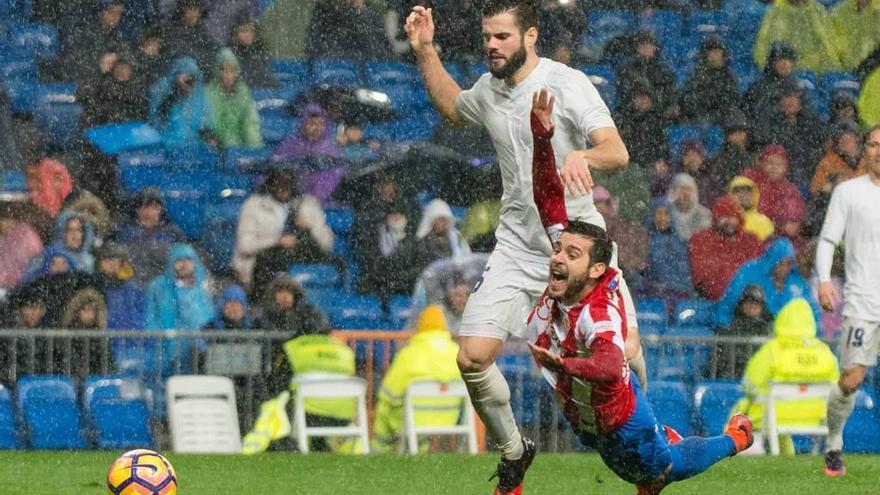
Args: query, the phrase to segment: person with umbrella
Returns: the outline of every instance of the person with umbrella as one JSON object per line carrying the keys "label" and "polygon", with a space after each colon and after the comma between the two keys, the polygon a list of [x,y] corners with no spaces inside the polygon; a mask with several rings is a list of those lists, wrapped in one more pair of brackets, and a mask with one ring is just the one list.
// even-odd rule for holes
{"label": "person with umbrella", "polygon": [[[533,93],[546,88],[559,102],[553,116],[560,124],[552,142],[562,179],[570,191],[565,200],[569,216],[604,227],[604,222],[592,202],[590,169],[615,170],[627,167],[629,157],[605,103],[585,74],[537,55],[538,31],[538,11],[530,2],[513,0],[489,0],[482,11],[483,40],[490,73],[483,75],[471,89],[463,91],[445,70],[434,46],[434,24],[431,10],[416,5],[404,26],[430,95],[440,114],[452,124],[474,124],[486,127],[492,137],[502,172],[504,187],[501,222],[497,232],[498,243],[465,308],[460,329],[461,347],[457,362],[476,409],[503,455],[497,471],[499,481],[495,494],[522,494],[522,480],[537,450],[533,442],[520,436],[511,408],[509,387],[494,361],[504,342],[512,336],[529,339],[525,328],[526,314],[546,288],[548,259],[552,251],[534,203],[531,178],[533,143],[529,120]],[[626,355],[635,369],[644,369],[634,313],[626,316],[630,330]],[[587,141],[592,148],[580,150]]]}

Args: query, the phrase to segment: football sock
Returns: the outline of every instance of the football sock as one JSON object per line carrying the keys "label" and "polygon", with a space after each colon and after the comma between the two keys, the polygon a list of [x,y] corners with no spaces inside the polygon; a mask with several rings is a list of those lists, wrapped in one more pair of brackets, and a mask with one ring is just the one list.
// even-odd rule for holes
{"label": "football sock", "polygon": [[631,370],[636,376],[643,392],[646,393],[648,386],[646,364],[642,350],[640,349],[638,353],[635,357],[628,361],[629,366]]}
{"label": "football sock", "polygon": [[703,472],[716,463],[725,458],[734,455],[736,451],[733,439],[726,435],[722,435],[708,438],[698,437],[689,437],[670,447],[672,461],[670,473],[667,478],[670,482],[683,480]]}
{"label": "football sock", "polygon": [[829,433],[826,443],[825,451],[842,450],[843,446],[843,442],[842,433],[847,420],[852,412],[855,404],[854,394],[847,395],[842,391],[836,382],[831,388],[827,406],[827,422]]}
{"label": "football sock", "polygon": [[462,377],[467,387],[474,408],[484,423],[488,432],[495,440],[500,451],[505,459],[512,460],[520,459],[524,451],[520,434],[517,428],[510,403],[510,390],[504,377],[495,363],[483,371],[472,373],[462,373]]}

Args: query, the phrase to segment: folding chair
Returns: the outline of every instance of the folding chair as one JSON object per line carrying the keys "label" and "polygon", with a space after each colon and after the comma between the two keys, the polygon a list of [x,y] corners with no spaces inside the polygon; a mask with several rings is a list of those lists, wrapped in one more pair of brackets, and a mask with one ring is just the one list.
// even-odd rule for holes
{"label": "folding chair", "polygon": [[[368,419],[366,407],[366,381],[360,378],[321,373],[307,373],[295,377],[291,380],[292,388],[295,388],[294,399],[294,421],[293,434],[296,438],[299,451],[303,453],[309,453],[309,437],[344,437],[357,438],[361,441],[361,453],[369,453]],[[356,421],[355,425],[339,426],[308,426],[306,421],[305,400],[310,399],[350,399],[357,399],[356,416]]]}
{"label": "folding chair", "polygon": [[230,378],[219,376],[172,376],[166,382],[169,425],[171,433],[173,451],[183,453],[228,453],[232,454],[241,452],[241,440],[234,386]]}
{"label": "folding chair", "polygon": [[[404,402],[404,421],[403,425],[407,449],[410,454],[418,453],[417,435],[441,435],[466,436],[469,454],[477,454],[476,429],[474,419],[474,413],[465,384],[460,381],[449,383],[445,383],[434,381],[418,381],[410,384],[407,390]],[[449,399],[459,397],[464,405],[461,417],[461,424],[441,426],[417,426],[415,422],[416,409],[419,407],[414,403],[419,399]]]}
{"label": "folding chair", "polygon": [[807,435],[816,436],[828,436],[827,424],[815,426],[778,425],[776,414],[776,403],[780,401],[789,401],[807,399],[826,399],[830,391],[830,385],[826,383],[800,384],[795,383],[772,383],[768,392],[764,398],[765,406],[763,424],[763,437],[768,440],[771,455],[780,455],[779,434]]}

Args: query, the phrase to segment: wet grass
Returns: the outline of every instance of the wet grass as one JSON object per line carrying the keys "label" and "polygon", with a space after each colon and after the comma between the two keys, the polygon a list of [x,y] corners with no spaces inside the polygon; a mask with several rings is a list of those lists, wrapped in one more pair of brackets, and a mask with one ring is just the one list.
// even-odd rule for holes
{"label": "wet grass", "polygon": [[[227,456],[167,455],[179,474],[181,495],[365,494],[369,495],[492,494],[493,484],[487,481],[498,459],[494,456],[463,456],[457,455],[348,457],[318,454],[271,453],[253,457]],[[880,457],[849,455],[847,459],[848,475],[840,479],[827,479],[821,472],[822,460],[818,457],[803,456],[791,458],[749,457],[724,461],[699,477],[668,487],[662,494],[757,495],[855,495],[880,493],[880,484],[876,476],[880,463]],[[117,453],[105,452],[64,453],[60,452],[0,452],[0,495],[76,495],[104,493],[103,476]],[[533,495],[603,494],[635,494],[635,488],[620,480],[604,466],[598,456],[587,454],[540,454],[528,474],[525,493]]]}

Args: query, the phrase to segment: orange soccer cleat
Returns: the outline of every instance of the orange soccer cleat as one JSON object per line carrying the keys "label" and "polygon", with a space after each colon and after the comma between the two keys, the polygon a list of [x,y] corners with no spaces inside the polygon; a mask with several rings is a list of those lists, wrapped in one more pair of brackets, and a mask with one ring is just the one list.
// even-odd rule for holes
{"label": "orange soccer cleat", "polygon": [[743,414],[737,413],[731,419],[724,433],[734,441],[737,454],[749,448],[753,443],[753,426],[749,418]]}

